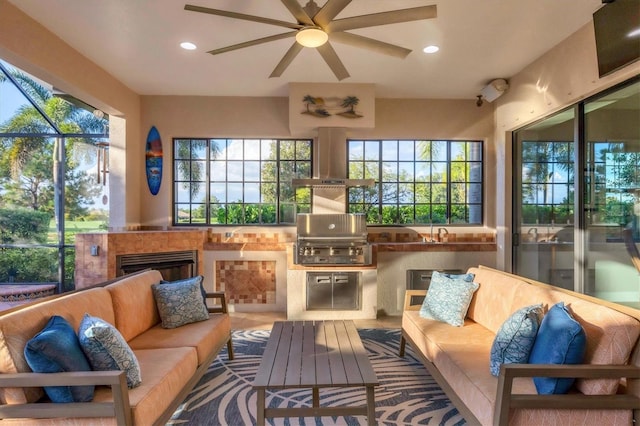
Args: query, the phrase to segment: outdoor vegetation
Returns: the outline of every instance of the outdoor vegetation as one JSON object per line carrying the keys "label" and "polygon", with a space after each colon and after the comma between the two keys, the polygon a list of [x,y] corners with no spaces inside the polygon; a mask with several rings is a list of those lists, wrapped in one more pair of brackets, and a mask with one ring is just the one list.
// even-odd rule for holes
{"label": "outdoor vegetation", "polygon": [[[3,107],[12,107],[4,104],[10,99],[15,99],[15,111],[0,123],[0,282],[65,282],[66,288],[73,285],[74,252],[73,247],[75,233],[107,229],[108,211],[94,206],[103,189],[88,172],[87,165],[96,162],[97,143],[103,139],[106,126],[106,120],[72,104],[66,100],[54,95],[51,90],[28,75],[16,69],[3,66],[0,73]],[[65,267],[58,268],[62,260]]]}

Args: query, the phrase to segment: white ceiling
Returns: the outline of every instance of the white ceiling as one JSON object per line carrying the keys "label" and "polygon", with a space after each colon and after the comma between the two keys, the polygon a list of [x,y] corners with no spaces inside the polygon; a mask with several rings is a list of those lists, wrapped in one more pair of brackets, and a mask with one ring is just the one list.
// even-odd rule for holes
{"label": "white ceiling", "polygon": [[[290,38],[213,56],[205,51],[288,31],[281,27],[186,11],[184,5],[189,4],[296,22],[280,0],[8,0],[136,92],[145,95],[270,96],[288,96],[288,82],[338,82],[332,72],[314,49],[304,49],[279,78],[269,78],[270,73],[293,42]],[[353,0],[337,18],[436,4],[438,15],[435,19],[373,27],[352,32],[414,50],[406,59],[400,59],[333,42],[333,47],[351,75],[344,83],[372,83],[376,85],[376,96],[382,98],[432,98],[473,99],[488,82],[495,78],[509,78],[591,20],[593,12],[602,6],[601,0]],[[434,55],[423,54],[422,47],[435,43],[442,49]],[[181,41],[191,41],[199,47],[194,51],[185,51],[178,46]],[[325,0],[315,0],[321,7]],[[307,0],[300,0],[303,7]]]}

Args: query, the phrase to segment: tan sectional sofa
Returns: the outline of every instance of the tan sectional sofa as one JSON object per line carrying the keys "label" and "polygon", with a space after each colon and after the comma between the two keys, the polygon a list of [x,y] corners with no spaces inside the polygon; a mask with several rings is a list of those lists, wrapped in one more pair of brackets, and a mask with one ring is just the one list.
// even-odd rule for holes
{"label": "tan sectional sofa", "polygon": [[[419,314],[420,305],[410,305],[415,296],[426,293],[415,290],[407,291],[402,321],[401,356],[408,341],[469,424],[492,425],[609,425],[636,425],[640,420],[640,311],[533,281],[481,266],[469,269],[479,286],[473,297],[463,327],[456,327],[430,319],[422,318]],[[540,303],[547,309],[559,302],[564,302],[585,331],[587,342],[584,365],[502,364],[499,377],[491,376],[489,367],[491,347],[496,334],[503,323],[512,313],[523,307]],[[532,379],[533,376],[578,378],[570,392],[564,395],[538,395]],[[604,395],[608,390],[613,390],[614,395]]]}
{"label": "tan sectional sofa", "polygon": [[[129,276],[108,285],[77,292],[28,306],[0,316],[0,411],[0,418],[4,419],[2,423],[13,421],[19,424],[75,425],[145,425],[164,424],[205,372],[220,350],[227,344],[229,357],[233,358],[230,322],[223,293],[208,293],[207,297],[216,300],[216,306],[209,308],[209,319],[170,329],[162,328],[151,285],[159,283],[162,277],[158,271],[151,270]],[[124,373],[120,371],[100,371],[39,374],[31,372],[23,353],[26,342],[42,329],[52,315],[61,315],[77,330],[85,313],[101,318],[115,326],[135,353],[141,370],[142,384],[128,390]],[[44,394],[42,385],[96,385],[93,402],[59,403],[38,402]]]}

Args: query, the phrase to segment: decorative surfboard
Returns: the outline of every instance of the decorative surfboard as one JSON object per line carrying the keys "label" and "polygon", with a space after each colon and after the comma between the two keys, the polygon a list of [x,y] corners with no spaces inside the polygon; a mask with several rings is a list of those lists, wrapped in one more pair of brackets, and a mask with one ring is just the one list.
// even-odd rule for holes
{"label": "decorative surfboard", "polygon": [[149,132],[146,140],[145,159],[146,176],[149,189],[152,195],[156,195],[159,191],[162,179],[163,159],[163,154],[161,138],[159,133],[155,126],[152,126]]}

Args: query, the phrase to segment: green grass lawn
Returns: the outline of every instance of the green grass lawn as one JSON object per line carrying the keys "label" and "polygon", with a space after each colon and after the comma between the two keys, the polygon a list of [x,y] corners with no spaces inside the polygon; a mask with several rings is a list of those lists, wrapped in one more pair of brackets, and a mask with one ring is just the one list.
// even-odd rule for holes
{"label": "green grass lawn", "polygon": [[[95,221],[65,221],[65,228],[66,240],[68,240],[69,236],[81,233],[106,232],[104,220],[97,220]],[[55,221],[51,220],[49,228],[48,237],[49,242],[53,243],[57,243],[57,234]]]}

